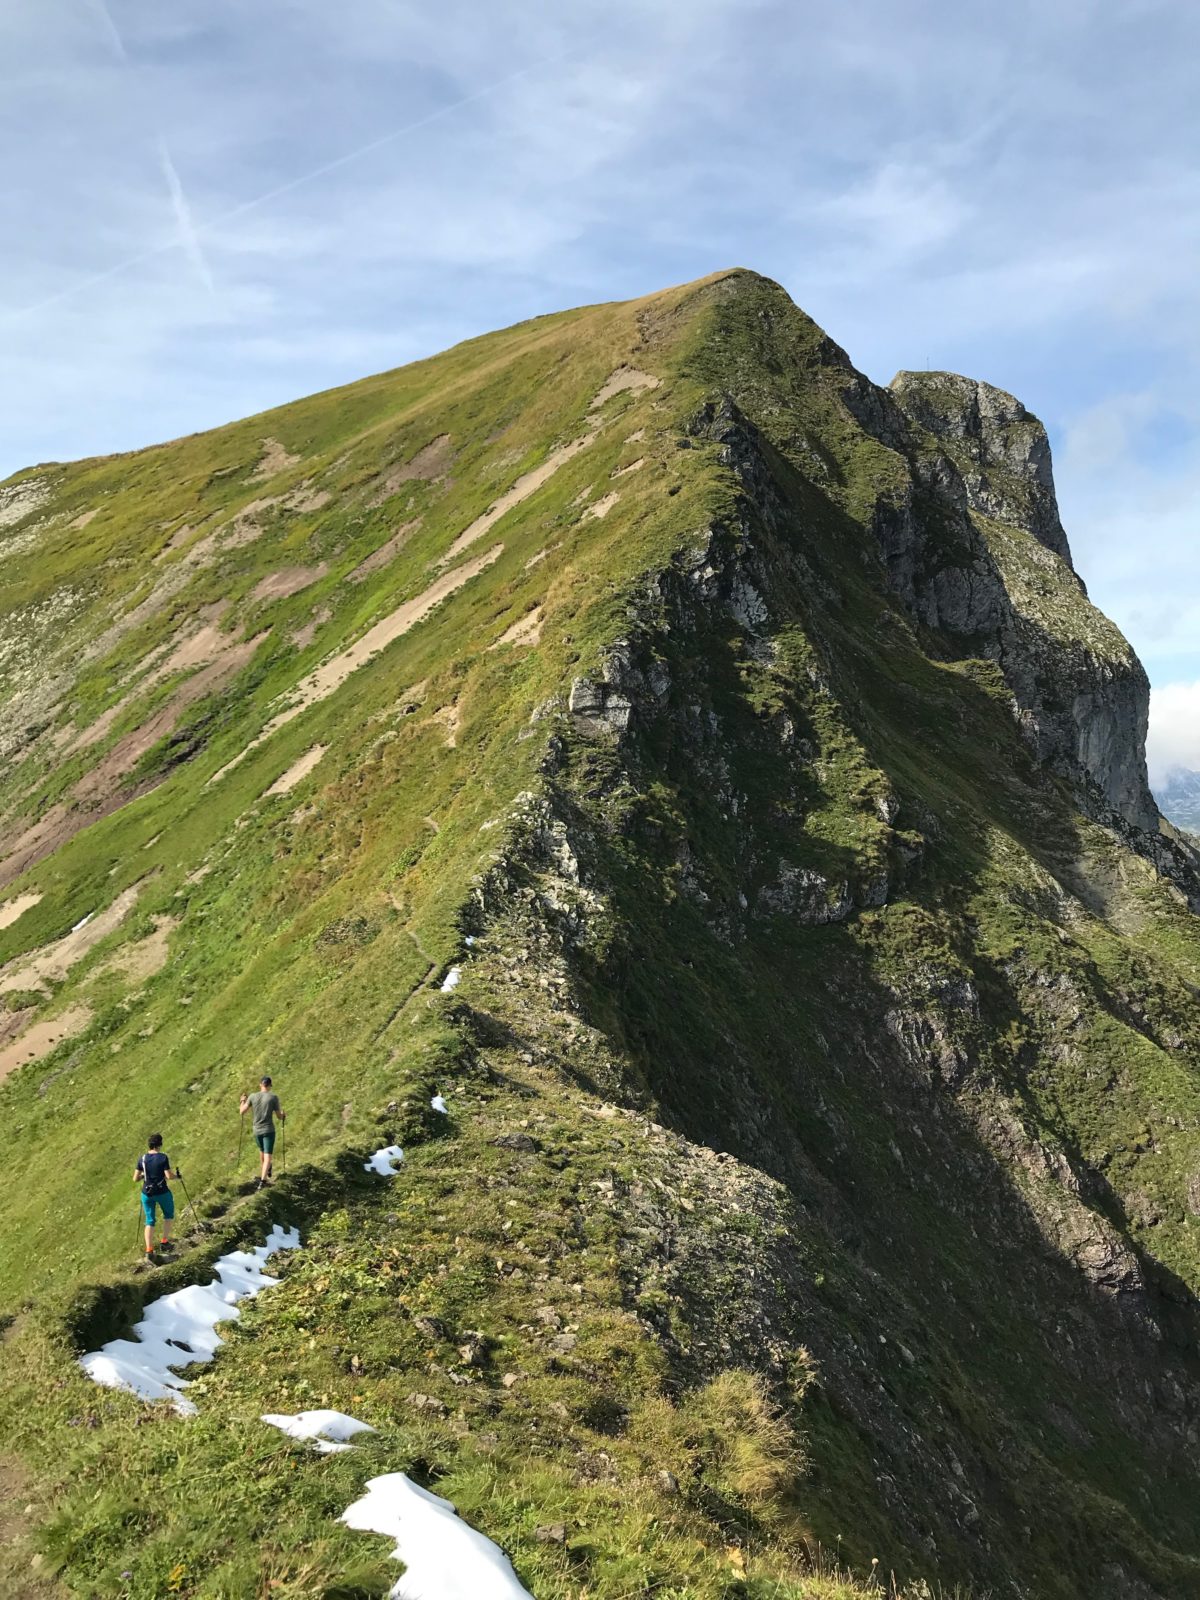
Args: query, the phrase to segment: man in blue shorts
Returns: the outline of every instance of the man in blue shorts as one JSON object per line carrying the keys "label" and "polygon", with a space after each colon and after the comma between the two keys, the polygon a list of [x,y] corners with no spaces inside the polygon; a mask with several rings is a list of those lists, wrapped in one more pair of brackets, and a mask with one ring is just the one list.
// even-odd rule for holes
{"label": "man in blue shorts", "polygon": [[248,1095],[243,1093],[240,1098],[239,1109],[241,1116],[251,1111],[253,1115],[252,1123],[255,1140],[260,1153],[260,1177],[256,1186],[260,1189],[271,1182],[275,1136],[274,1119],[277,1115],[281,1123],[286,1121],[279,1097],[273,1090],[271,1076],[265,1076],[260,1079],[260,1091]]}
{"label": "man in blue shorts", "polygon": [[178,1176],[171,1168],[170,1158],[162,1151],[162,1134],[154,1133],[149,1138],[147,1152],[138,1158],[133,1176],[142,1185],[141,1202],[145,1227],[145,1251],[148,1259],[153,1259],[155,1213],[158,1208],[162,1213],[162,1227],[161,1248],[169,1248],[171,1224],[174,1218],[174,1200],[166,1181]]}

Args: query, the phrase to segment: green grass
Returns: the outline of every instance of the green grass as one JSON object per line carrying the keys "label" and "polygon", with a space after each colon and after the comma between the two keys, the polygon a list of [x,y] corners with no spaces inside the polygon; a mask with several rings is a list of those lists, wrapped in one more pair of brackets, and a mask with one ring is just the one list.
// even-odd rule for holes
{"label": "green grass", "polygon": [[[537,1599],[828,1600],[892,1571],[914,1600],[929,1583],[1082,1600],[1117,1566],[1165,1595],[1192,1591],[1200,1568],[1182,1437],[1149,1394],[1186,1396],[1200,1262],[1189,1194],[1200,1163],[1196,922],[1177,896],[1032,759],[997,664],[915,624],[885,588],[871,518],[911,488],[912,464],[859,427],[846,403],[853,369],[777,288],[743,273],[628,304],[545,317],[391,374],[138,455],[54,468],[35,543],[1,548],[8,706],[41,729],[0,777],[7,835],[61,801],[187,679],[151,682],[186,620],[215,605],[230,636],[266,635],[239,675],[196,702],[137,758],[115,808],[6,887],[43,898],[0,935],[0,964],[41,946],[137,884],[135,910],[39,1001],[42,1015],[86,1002],[91,1026],[0,1087],[1,1125],[25,1172],[69,1174],[70,1218],[25,1177],[0,1193],[0,1309],[6,1318],[0,1421],[38,1514],[24,1538],[64,1592],[93,1596],[378,1595],[396,1579],[382,1545],[335,1522],[370,1474],[403,1467],[503,1545]],[[218,1249],[264,1231],[269,1214],[301,1225],[307,1242],[195,1386],[202,1416],[186,1423],[85,1383],[74,1357],[128,1325],[146,1295],[195,1279]],[[601,435],[491,531],[504,554],[427,618],[215,781],[313,668],[426,587],[455,536],[548,453],[593,425],[590,399],[619,363],[650,370],[661,386],[607,403]],[[210,1228],[153,1281],[138,1271],[130,1165],[149,1127],[161,1128]],[[1007,580],[1074,663],[1121,645],[1047,577],[1018,529],[982,529]],[[242,1193],[236,1094],[269,1070],[288,1108],[289,1175],[265,1204]],[[599,673],[619,640],[640,674],[628,737],[587,736],[564,711],[573,679]],[[319,1459],[261,1426],[260,1412],[327,1404],[364,1417],[378,1434],[353,1455]],[[137,982],[106,965],[167,915],[176,920],[165,969]],[[208,565],[167,544],[185,524],[204,540],[268,495],[256,539],[215,541]],[[254,586],[284,565],[322,563],[328,573],[290,598],[255,602]],[[786,896],[798,873],[819,873],[837,921],[813,926]],[[446,433],[446,476],[385,486],[386,476]],[[364,1177],[361,1156],[397,1138],[410,1158],[392,1185]],[[1125,1291],[1098,1290],[1077,1265],[1099,1242],[1112,1248]],[[535,603],[543,612],[537,647],[491,647]],[[960,559],[961,528],[930,514],[930,560]],[[67,739],[116,703],[125,706],[101,741],[66,757]],[[360,585],[345,577],[410,522],[400,553]],[[265,790],[316,744],[325,756],[289,795]],[[300,458],[267,482],[252,477],[268,438]],[[320,509],[289,509],[284,496],[329,492]],[[620,500],[603,520],[584,512],[612,486]],[[452,961],[466,974],[453,996],[436,989]],[[451,1098],[449,1126],[426,1109],[435,1090]],[[536,1140],[526,1153],[492,1141],[517,1131]]]}

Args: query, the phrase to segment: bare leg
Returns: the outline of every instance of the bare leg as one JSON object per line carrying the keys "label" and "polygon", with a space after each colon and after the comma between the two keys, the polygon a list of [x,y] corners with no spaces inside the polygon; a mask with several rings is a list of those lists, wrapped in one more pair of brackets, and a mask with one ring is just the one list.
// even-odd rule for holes
{"label": "bare leg", "polygon": [[153,1246],[153,1224],[146,1226],[144,1230],[145,1238],[145,1246],[147,1253],[151,1253]]}
{"label": "bare leg", "polygon": [[161,1237],[164,1244],[168,1242],[170,1236],[172,1224],[171,1220],[164,1215],[162,1219],[162,1232]]}

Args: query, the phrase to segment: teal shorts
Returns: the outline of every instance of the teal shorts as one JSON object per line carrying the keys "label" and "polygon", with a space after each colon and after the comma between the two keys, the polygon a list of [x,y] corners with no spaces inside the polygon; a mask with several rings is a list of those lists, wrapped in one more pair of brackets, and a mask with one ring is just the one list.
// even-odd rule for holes
{"label": "teal shorts", "polygon": [[173,1221],[175,1213],[173,1195],[169,1190],[160,1195],[149,1196],[143,1193],[140,1197],[145,1225],[153,1228],[155,1220],[155,1207],[161,1208],[164,1221]]}
{"label": "teal shorts", "polygon": [[274,1148],[275,1140],[275,1131],[273,1127],[270,1131],[263,1133],[255,1132],[255,1139],[259,1150],[264,1153],[271,1154]]}

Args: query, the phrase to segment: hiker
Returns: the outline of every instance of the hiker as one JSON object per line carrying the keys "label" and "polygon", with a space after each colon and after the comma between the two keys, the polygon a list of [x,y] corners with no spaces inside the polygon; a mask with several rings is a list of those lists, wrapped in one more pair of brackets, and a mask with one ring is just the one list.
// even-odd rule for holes
{"label": "hiker", "polygon": [[253,1112],[253,1133],[260,1153],[261,1169],[257,1187],[261,1188],[271,1182],[275,1138],[274,1117],[278,1116],[281,1123],[287,1122],[277,1094],[273,1090],[271,1076],[263,1076],[260,1080],[260,1091],[249,1095],[242,1093],[238,1110],[243,1117],[249,1110]]}
{"label": "hiker", "polygon": [[156,1209],[161,1209],[162,1215],[161,1249],[169,1249],[171,1225],[174,1219],[174,1198],[167,1181],[180,1176],[171,1169],[170,1159],[162,1150],[162,1134],[154,1133],[149,1136],[147,1152],[138,1158],[134,1171],[134,1181],[141,1181],[141,1202],[145,1228],[145,1251],[148,1259],[153,1260],[154,1244],[154,1229]]}

